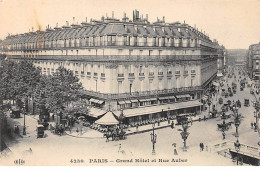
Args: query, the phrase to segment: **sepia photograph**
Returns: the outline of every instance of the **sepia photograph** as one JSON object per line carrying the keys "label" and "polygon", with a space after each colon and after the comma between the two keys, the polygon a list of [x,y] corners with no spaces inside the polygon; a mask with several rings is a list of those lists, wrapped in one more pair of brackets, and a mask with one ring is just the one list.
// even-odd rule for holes
{"label": "sepia photograph", "polygon": [[260,0],[73,0],[0,0],[0,166],[47,166],[182,166],[235,166],[260,166],[260,93]]}

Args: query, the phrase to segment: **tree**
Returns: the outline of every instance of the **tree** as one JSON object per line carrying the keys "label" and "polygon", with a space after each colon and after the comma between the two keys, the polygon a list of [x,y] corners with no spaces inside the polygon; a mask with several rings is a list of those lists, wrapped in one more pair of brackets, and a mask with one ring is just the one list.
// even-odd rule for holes
{"label": "tree", "polygon": [[[21,108],[23,103],[27,105],[28,101],[28,99],[33,96],[32,95],[36,87],[36,86],[40,79],[40,69],[35,67],[32,62],[31,62],[27,60],[22,60],[17,63],[12,61],[4,61],[3,63],[3,67],[1,70],[1,77],[0,92],[2,96],[6,99],[10,99],[15,100],[17,105]],[[28,105],[27,107],[26,105],[27,111],[28,109]]]}
{"label": "tree", "polygon": [[15,91],[15,86],[14,81],[15,75],[15,71],[17,68],[17,63],[11,61],[7,61],[5,60],[3,61],[2,62],[2,67],[0,70],[0,96],[5,100],[14,100],[16,96]]}
{"label": "tree", "polygon": [[81,83],[79,83],[79,79],[75,76],[74,76],[72,71],[64,68],[65,67],[59,67],[56,71],[52,76],[43,76],[40,81],[37,87],[35,94],[35,96],[37,100],[37,106],[43,108],[41,109],[45,108],[50,112],[52,112],[58,114],[65,114],[69,112],[70,111],[68,106],[71,102],[75,102],[79,100],[80,96],[80,91],[83,89]]}

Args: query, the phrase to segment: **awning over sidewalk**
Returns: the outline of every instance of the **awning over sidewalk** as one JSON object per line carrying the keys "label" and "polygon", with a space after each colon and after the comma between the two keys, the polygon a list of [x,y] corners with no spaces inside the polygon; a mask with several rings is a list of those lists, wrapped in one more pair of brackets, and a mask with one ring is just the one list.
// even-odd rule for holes
{"label": "awning over sidewalk", "polygon": [[184,94],[186,95],[176,95],[176,98],[187,98],[191,96],[188,94]]}
{"label": "awning over sidewalk", "polygon": [[217,73],[218,78],[219,77],[223,77],[223,74],[221,73]]}
{"label": "awning over sidewalk", "polygon": [[159,100],[164,100],[169,99],[169,97],[159,97]]}
{"label": "awning over sidewalk", "polygon": [[89,109],[89,116],[95,117],[96,118],[106,113],[106,111],[104,110],[92,107],[92,108]]}
{"label": "awning over sidewalk", "polygon": [[95,103],[98,103],[99,101],[99,100],[92,98],[88,101]]}
{"label": "awning over sidewalk", "polygon": [[113,112],[110,111],[106,113],[106,114],[96,121],[94,122],[101,125],[115,125],[119,124],[118,120],[116,119],[113,113]]}
{"label": "awning over sidewalk", "polygon": [[219,87],[221,85],[219,83],[215,82],[211,83],[215,86]]}
{"label": "awning over sidewalk", "polygon": [[[184,108],[195,107],[203,105],[202,103],[197,100],[193,100],[195,101],[191,101],[176,103],[163,105],[153,106],[130,109],[125,109],[123,112],[125,117],[139,116],[142,115],[156,113],[163,111],[174,110],[180,109]],[[118,116],[121,114],[121,111],[114,111],[115,115]]]}

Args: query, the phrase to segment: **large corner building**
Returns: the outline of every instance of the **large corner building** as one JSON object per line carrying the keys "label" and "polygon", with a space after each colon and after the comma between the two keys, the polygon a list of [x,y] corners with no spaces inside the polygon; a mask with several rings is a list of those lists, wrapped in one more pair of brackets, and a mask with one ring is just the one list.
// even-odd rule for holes
{"label": "large corner building", "polygon": [[103,114],[109,109],[119,116],[122,112],[129,123],[150,119],[155,119],[172,116],[182,113],[190,113],[200,111],[201,103],[200,101],[204,91],[217,74],[218,70],[217,59],[224,56],[219,55],[219,46],[216,41],[212,41],[206,34],[201,32],[185,23],[165,23],[164,18],[153,23],[148,22],[148,15],[144,18],[140,16],[138,11],[134,11],[132,21],[124,14],[122,20],[102,16],[101,20],[94,20],[84,22],[80,25],[75,22],[71,25],[67,22],[65,26],[60,27],[56,26],[54,29],[47,27],[45,31],[40,31],[8,36],[3,42],[3,47],[8,59],[18,60],[25,59],[30,59],[37,66],[41,68],[42,74],[49,75],[53,73],[60,65],[73,71],[76,76],[78,76],[84,87],[89,102],[92,106],[90,110],[90,116],[97,117]]}

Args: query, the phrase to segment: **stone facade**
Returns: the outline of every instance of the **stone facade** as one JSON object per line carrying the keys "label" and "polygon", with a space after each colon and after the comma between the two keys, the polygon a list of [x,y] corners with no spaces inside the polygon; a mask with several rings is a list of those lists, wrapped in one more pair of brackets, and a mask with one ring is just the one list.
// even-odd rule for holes
{"label": "stone facade", "polygon": [[[73,71],[75,75],[79,77],[85,89],[85,94],[89,96],[89,101],[95,106],[102,109],[112,109],[115,111],[140,107],[153,106],[190,100],[199,100],[203,90],[216,75],[218,70],[217,60],[221,59],[218,52],[219,46],[216,41],[212,42],[207,35],[184,23],[167,23],[163,20],[158,20],[154,23],[149,23],[148,18],[142,19],[135,15],[134,22],[129,20],[125,15],[122,21],[114,18],[103,18],[99,21],[93,19],[90,23],[84,22],[80,25],[74,23],[70,27],[68,23],[60,29],[57,25],[53,30],[49,27],[44,31],[31,32],[17,35],[10,35],[3,42],[3,48],[8,58],[13,60],[28,59],[32,61],[36,66],[41,68],[42,74],[48,75],[53,73],[59,66],[63,66]],[[177,98],[183,95],[183,99]]]}
{"label": "stone facade", "polygon": [[254,79],[259,81],[260,77],[259,63],[260,59],[260,43],[258,44],[254,44],[249,46],[249,49],[247,53],[246,60],[246,64],[247,70],[249,74],[250,78]]}

